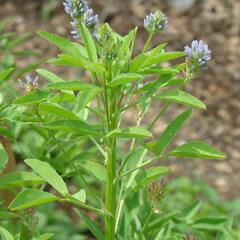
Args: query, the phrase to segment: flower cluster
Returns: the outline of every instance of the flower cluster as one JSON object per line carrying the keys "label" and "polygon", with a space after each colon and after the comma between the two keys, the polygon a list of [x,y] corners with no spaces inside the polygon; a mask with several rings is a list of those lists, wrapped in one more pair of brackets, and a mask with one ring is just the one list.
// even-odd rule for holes
{"label": "flower cluster", "polygon": [[26,91],[24,92],[30,92],[38,88],[38,82],[39,78],[37,77],[34,79],[31,78],[30,75],[27,75],[24,81],[23,81],[20,79],[18,80],[19,84],[20,87]]}
{"label": "flower cluster", "polygon": [[187,46],[185,47],[184,51],[189,59],[192,60],[193,60],[193,62],[199,65],[200,69],[200,70],[204,70],[207,68],[207,64],[208,62],[211,58],[211,52],[209,49],[207,44],[206,44],[201,40],[199,41],[195,40],[191,42],[191,47]]}
{"label": "flower cluster", "polygon": [[86,0],[65,0],[63,4],[65,9],[65,12],[71,16],[72,20],[71,24],[73,28],[71,32],[74,38],[76,39],[80,39],[79,24],[82,21],[95,37],[96,33],[96,30],[99,23],[98,15],[93,15],[93,9],[89,7]]}
{"label": "flower cluster", "polygon": [[155,34],[162,31],[167,27],[168,23],[168,21],[166,15],[160,11],[156,11],[155,13],[150,13],[144,20],[144,26],[147,31],[153,34]]}

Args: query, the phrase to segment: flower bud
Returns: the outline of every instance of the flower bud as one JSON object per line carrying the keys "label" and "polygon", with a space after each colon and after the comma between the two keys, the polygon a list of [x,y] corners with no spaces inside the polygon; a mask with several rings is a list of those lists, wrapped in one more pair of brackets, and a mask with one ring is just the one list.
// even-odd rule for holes
{"label": "flower bud", "polygon": [[144,20],[144,28],[149,32],[152,34],[155,34],[162,31],[167,27],[168,23],[168,21],[166,15],[160,11],[158,11],[154,13],[150,13]]}

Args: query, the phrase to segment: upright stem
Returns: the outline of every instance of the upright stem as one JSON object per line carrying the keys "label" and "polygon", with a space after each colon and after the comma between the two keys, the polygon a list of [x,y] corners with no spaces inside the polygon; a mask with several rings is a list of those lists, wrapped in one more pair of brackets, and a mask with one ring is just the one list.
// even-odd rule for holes
{"label": "upright stem", "polygon": [[154,35],[151,33],[149,36],[147,41],[144,47],[142,52],[146,52],[148,49],[152,40]]}
{"label": "upright stem", "polygon": [[[116,138],[112,138],[107,141],[107,147],[107,176],[106,193],[105,198],[106,196],[106,207],[108,211],[111,215],[110,216],[106,216],[105,221],[105,232],[106,240],[114,240],[115,238],[116,210],[117,197],[116,192],[116,180],[115,182],[116,174]],[[116,95],[110,88],[109,93],[106,88],[106,83],[104,87],[105,89],[105,111],[108,116],[107,127],[108,132],[109,132],[115,129],[117,125],[117,121],[118,117],[116,115]],[[112,77],[111,74],[111,66],[109,72],[109,80],[110,82]]]}

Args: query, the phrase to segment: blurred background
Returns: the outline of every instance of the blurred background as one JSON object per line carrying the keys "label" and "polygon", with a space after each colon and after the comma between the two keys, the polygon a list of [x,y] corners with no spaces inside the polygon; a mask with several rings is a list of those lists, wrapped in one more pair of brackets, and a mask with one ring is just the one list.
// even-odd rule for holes
{"label": "blurred background", "polygon": [[[139,26],[139,30],[136,53],[140,51],[147,37],[147,33],[143,28],[143,20],[146,15],[157,9],[161,9],[169,18],[169,28],[154,39],[154,43],[163,42],[168,42],[168,50],[182,50],[186,44],[190,44],[193,39],[203,39],[212,51],[212,59],[207,70],[198,78],[193,80],[188,86],[189,92],[204,101],[208,107],[206,111],[196,111],[191,119],[177,139],[176,144],[189,139],[202,139],[218,148],[226,154],[226,159],[219,161],[188,160],[178,159],[165,163],[171,166],[176,176],[189,176],[195,178],[203,178],[218,190],[223,198],[228,199],[239,197],[240,185],[240,108],[240,0],[234,0],[120,0],[89,0],[89,4],[99,15],[102,20],[109,22],[113,29],[121,34],[127,34],[135,25]],[[28,32],[33,32],[33,38],[22,46],[28,50],[38,50],[43,60],[55,55],[57,50],[34,33],[38,30],[43,29],[70,38],[71,27],[60,0],[0,0],[1,5],[0,12],[0,18],[10,20],[5,31],[16,31],[18,35]],[[46,67],[60,74],[70,77],[76,74],[75,70],[60,68]],[[19,68],[36,60],[40,56],[34,56],[26,58],[22,57],[17,63]],[[154,130],[157,135],[166,127],[166,118]],[[149,119],[158,111],[159,105],[154,105],[150,111]],[[168,112],[176,114],[180,109],[176,106]],[[129,122],[134,121],[129,113]]]}

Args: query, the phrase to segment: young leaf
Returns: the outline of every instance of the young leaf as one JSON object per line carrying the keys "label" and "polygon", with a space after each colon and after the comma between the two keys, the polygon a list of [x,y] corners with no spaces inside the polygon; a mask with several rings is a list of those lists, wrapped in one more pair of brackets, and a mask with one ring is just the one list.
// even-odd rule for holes
{"label": "young leaf", "polygon": [[147,148],[150,149],[158,155],[160,155],[163,151],[172,141],[174,137],[181,128],[182,126],[188,119],[191,115],[192,111],[191,110],[187,110],[189,111],[186,111],[181,114],[171,122],[170,123],[161,135],[159,140],[156,142],[151,142],[147,144],[146,145]]}
{"label": "young leaf", "polygon": [[224,154],[216,149],[201,141],[191,141],[176,148],[169,154],[170,156],[185,157],[198,158],[213,159],[224,158]]}
{"label": "young leaf", "polygon": [[77,157],[73,159],[74,163],[74,164],[78,165],[83,168],[87,171],[89,172],[100,181],[105,182],[106,180],[107,172],[105,167],[95,162],[87,160],[78,159],[78,157]]}
{"label": "young leaf", "polygon": [[90,218],[85,215],[82,211],[78,211],[79,214],[81,219],[85,222],[88,228],[93,234],[96,238],[98,240],[104,240],[105,238],[102,232],[100,227],[95,223],[97,222],[90,219]]}
{"label": "young leaf", "polygon": [[27,189],[22,191],[21,191],[11,203],[9,206],[9,209],[13,211],[20,210],[36,206],[47,203],[59,200],[59,198],[58,197],[47,192],[42,191],[37,189]]}
{"label": "young leaf", "polygon": [[14,238],[12,234],[7,230],[4,228],[0,226],[0,235],[2,238],[2,240],[14,240]]}
{"label": "young leaf", "polygon": [[109,84],[110,87],[117,87],[117,86],[129,83],[133,81],[136,81],[142,79],[143,77],[142,75],[133,73],[124,73],[126,74],[121,74],[115,77]]}
{"label": "young leaf", "polygon": [[66,81],[55,74],[45,69],[42,69],[40,68],[35,71],[40,74],[40,75],[48,80],[53,83],[59,82],[63,82]]}
{"label": "young leaf", "polygon": [[64,108],[57,104],[49,103],[40,103],[39,106],[40,111],[44,113],[54,115],[59,117],[65,119],[79,120],[79,117],[70,111]]}
{"label": "young leaf", "polygon": [[133,184],[126,190],[126,194],[125,197],[127,197],[135,192],[139,191],[139,190],[147,185],[157,179],[159,179],[159,177],[167,174],[170,173],[170,168],[166,167],[152,167],[154,168],[145,169],[139,172],[135,178],[135,180]]}
{"label": "young leaf", "polygon": [[0,71],[0,84],[9,77],[9,75],[13,72],[14,68],[8,68],[10,69],[6,69],[2,71]]}
{"label": "young leaf", "polygon": [[95,85],[86,83],[83,83],[79,81],[68,81],[64,82],[52,83],[47,86],[48,89],[53,90],[64,90],[81,91],[96,89],[99,89]]}
{"label": "young leaf", "polygon": [[66,184],[63,180],[61,176],[47,163],[36,159],[28,159],[24,162],[29,166],[41,177],[47,182],[57,191],[62,195],[64,196],[64,195],[68,194],[68,190]]}
{"label": "young leaf", "polygon": [[[37,240],[47,240],[51,239],[54,235],[53,233],[46,233],[44,234],[43,234],[40,236],[39,237]],[[33,238],[32,240],[34,240]]]}
{"label": "young leaf", "polygon": [[5,149],[1,143],[0,144],[0,171],[4,169],[5,168],[8,161],[8,155]]}
{"label": "young leaf", "polygon": [[152,137],[152,133],[143,128],[133,127],[131,128],[117,128],[109,133],[108,134],[106,137],[109,138],[139,138],[148,137]]}
{"label": "young leaf", "polygon": [[206,109],[206,108],[205,104],[191,95],[183,91],[179,90],[170,90],[161,93],[156,97],[157,99],[164,100],[170,102],[174,102],[199,108]]}
{"label": "young leaf", "polygon": [[97,58],[97,53],[95,45],[91,34],[87,27],[86,27],[84,23],[80,22],[80,29],[82,38],[85,46],[87,50],[88,55],[90,60],[91,61],[95,63],[96,63],[98,59]]}
{"label": "young leaf", "polygon": [[45,182],[43,179],[36,175],[32,173],[26,172],[13,172],[15,173],[11,173],[1,176],[0,179],[0,189],[11,188],[15,187],[32,186],[36,186],[44,183]]}
{"label": "young leaf", "polygon": [[63,131],[71,131],[74,133],[78,133],[90,135],[99,135],[102,133],[99,131],[99,127],[95,125],[90,125],[80,120],[58,120],[56,121],[44,124],[44,126],[50,129],[59,129]]}
{"label": "young leaf", "polygon": [[83,189],[82,189],[71,197],[75,198],[78,202],[79,201],[85,203],[86,201],[86,191]]}
{"label": "young leaf", "polygon": [[45,31],[38,31],[38,34],[56,46],[64,52],[73,56],[77,58],[83,58],[83,57],[87,58],[88,56],[85,48],[82,46],[76,43],[70,41],[64,38],[51,33],[49,33]]}
{"label": "young leaf", "polygon": [[38,103],[44,101],[48,97],[49,93],[44,91],[37,90],[32,92],[31,92],[16,99],[13,103],[19,105],[25,105]]}

